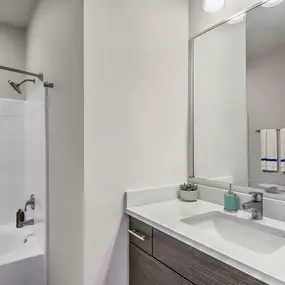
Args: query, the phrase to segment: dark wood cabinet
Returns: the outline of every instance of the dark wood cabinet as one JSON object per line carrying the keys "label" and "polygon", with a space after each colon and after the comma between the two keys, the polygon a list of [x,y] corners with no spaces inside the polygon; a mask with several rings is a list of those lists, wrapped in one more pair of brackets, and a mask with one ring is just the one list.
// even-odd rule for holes
{"label": "dark wood cabinet", "polygon": [[175,239],[153,228],[153,256],[157,259],[189,280],[190,280],[196,285],[219,285],[223,284],[232,285],[266,285],[266,284],[232,267],[198,250]]}
{"label": "dark wood cabinet", "polygon": [[132,231],[141,236],[145,236],[144,237],[145,240],[143,241],[137,238],[133,235],[130,235],[130,242],[134,244],[143,250],[151,255],[152,255],[152,237],[153,231],[152,227],[136,219],[130,219],[130,231]]}
{"label": "dark wood cabinet", "polygon": [[269,285],[232,267],[210,256],[163,233],[131,217],[130,222],[130,230],[139,233],[145,237],[144,241],[136,238],[134,235],[130,235],[130,285]]}
{"label": "dark wood cabinet", "polygon": [[158,261],[143,251],[138,248],[137,246],[130,244],[130,285],[194,285],[188,281],[184,278],[175,273],[174,271],[168,268],[162,263]]}

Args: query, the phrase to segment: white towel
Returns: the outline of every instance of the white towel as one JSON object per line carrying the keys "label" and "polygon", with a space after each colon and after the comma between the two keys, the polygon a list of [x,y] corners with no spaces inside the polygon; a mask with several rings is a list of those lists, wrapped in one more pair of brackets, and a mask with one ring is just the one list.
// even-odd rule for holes
{"label": "white towel", "polygon": [[275,129],[267,129],[261,131],[261,168],[263,171],[276,172],[278,171],[277,152],[277,130]]}
{"label": "white towel", "polygon": [[267,169],[267,164],[266,160],[267,156],[267,131],[265,128],[263,131],[262,129],[260,133],[261,145],[261,169],[262,171],[266,171]]}
{"label": "white towel", "polygon": [[281,172],[285,173],[285,129],[281,129],[280,132],[280,172]]}

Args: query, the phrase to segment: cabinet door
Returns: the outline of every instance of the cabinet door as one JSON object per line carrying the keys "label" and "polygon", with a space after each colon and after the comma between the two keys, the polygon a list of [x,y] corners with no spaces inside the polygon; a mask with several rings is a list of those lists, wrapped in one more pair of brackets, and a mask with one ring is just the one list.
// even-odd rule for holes
{"label": "cabinet door", "polygon": [[153,258],[149,255],[134,245],[130,243],[130,285],[194,285],[158,261]]}
{"label": "cabinet door", "polygon": [[136,219],[132,218],[130,218],[130,230],[133,231],[137,232],[144,236],[145,236],[145,240],[143,241],[137,238],[132,235],[128,236],[130,237],[130,242],[149,254],[152,255],[152,227]]}
{"label": "cabinet door", "polygon": [[197,285],[269,285],[252,277],[210,256],[163,233],[155,229],[153,231],[153,257],[163,263],[189,280]]}

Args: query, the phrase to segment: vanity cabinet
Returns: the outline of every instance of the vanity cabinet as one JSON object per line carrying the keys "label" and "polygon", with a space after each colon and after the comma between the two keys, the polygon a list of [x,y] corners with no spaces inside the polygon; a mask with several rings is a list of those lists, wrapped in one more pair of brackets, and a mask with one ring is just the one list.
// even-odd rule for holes
{"label": "vanity cabinet", "polygon": [[130,218],[130,285],[269,285],[254,278],[192,247],[181,242],[176,239],[157,230],[133,218]]}
{"label": "vanity cabinet", "polygon": [[153,250],[152,246],[153,244],[152,242],[153,238],[152,233],[153,235],[153,228],[148,225],[136,219],[131,218],[130,221],[130,230],[135,233],[139,233],[137,234],[140,235],[145,236],[145,238],[141,239],[135,235],[130,235],[130,242],[149,254],[152,255]]}
{"label": "vanity cabinet", "polygon": [[194,285],[191,283],[157,260],[140,249],[134,245],[130,244],[130,285]]}

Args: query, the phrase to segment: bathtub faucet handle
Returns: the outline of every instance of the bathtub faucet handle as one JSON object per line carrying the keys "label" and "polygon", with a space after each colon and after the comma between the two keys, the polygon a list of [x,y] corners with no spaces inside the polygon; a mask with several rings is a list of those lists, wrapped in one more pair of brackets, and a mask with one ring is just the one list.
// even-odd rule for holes
{"label": "bathtub faucet handle", "polygon": [[30,197],[29,201],[28,199],[27,202],[25,204],[25,213],[27,210],[27,206],[30,206],[32,210],[35,210],[35,196],[33,193]]}

